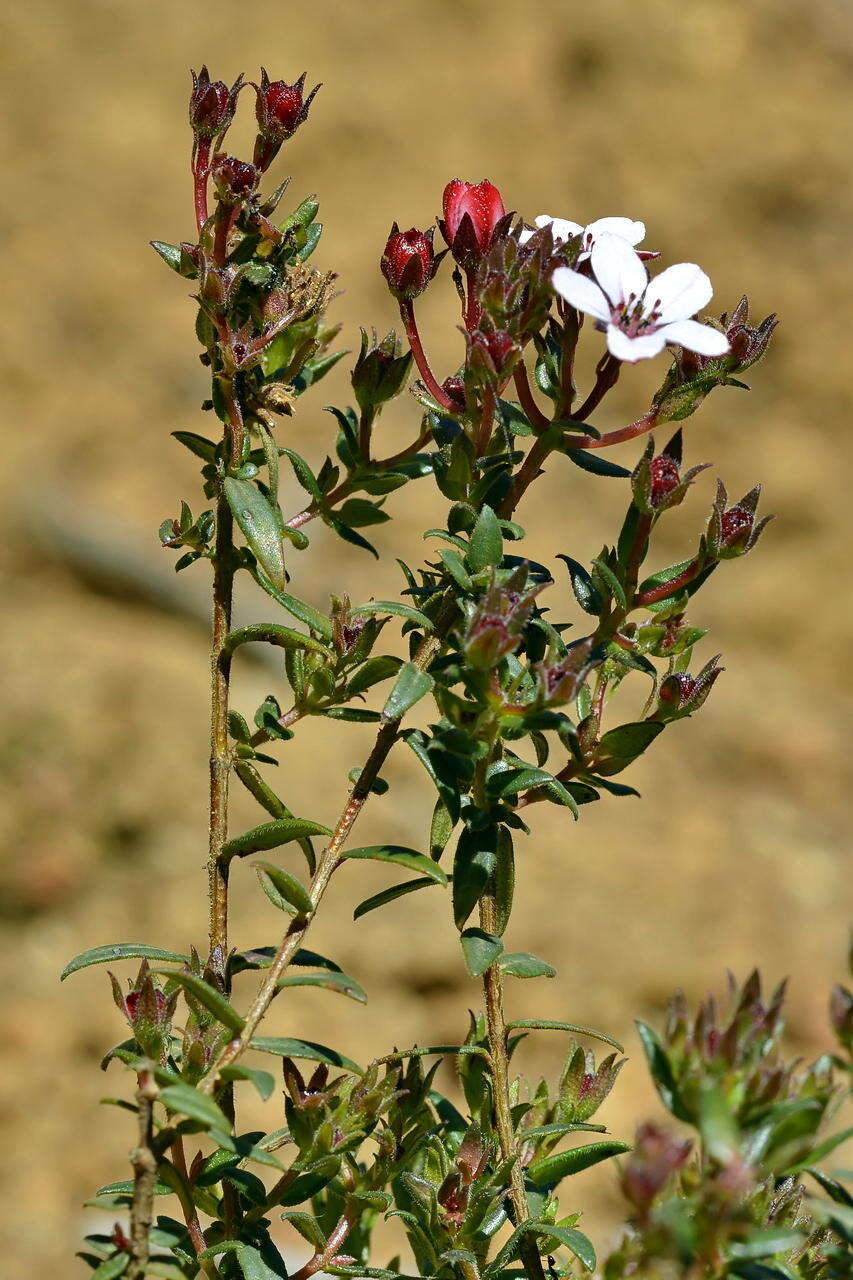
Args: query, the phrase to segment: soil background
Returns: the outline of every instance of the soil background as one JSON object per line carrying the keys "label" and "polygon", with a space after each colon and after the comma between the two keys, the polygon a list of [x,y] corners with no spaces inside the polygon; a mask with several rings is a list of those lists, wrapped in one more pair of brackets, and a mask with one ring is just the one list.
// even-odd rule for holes
{"label": "soil background", "polygon": [[[828,985],[842,976],[849,906],[851,433],[850,317],[853,10],[846,0],[539,0],[351,0],[236,4],[213,0],[30,0],[2,18],[3,411],[0,661],[0,840],[2,847],[0,1102],[4,1277],[83,1275],[71,1254],[98,1216],[80,1206],[100,1184],[125,1176],[132,1121],[97,1100],[122,1088],[117,1067],[99,1074],[100,1055],[124,1035],[101,969],[56,982],[65,960],[95,943],[134,938],[182,949],[205,933],[206,571],[199,566],[177,580],[154,532],[184,496],[198,507],[196,466],[168,432],[206,428],[187,286],[164,268],[146,242],[190,237],[188,67],[207,61],[214,76],[308,74],[325,83],[306,125],[278,163],[295,199],[318,191],[327,228],[316,263],[339,271],[344,292],[333,307],[353,348],[359,323],[385,330],[396,321],[377,263],[390,223],[428,224],[450,177],[491,178],[524,216],[626,214],[648,222],[647,243],[673,261],[698,259],[713,277],[719,311],[749,291],[756,317],[778,309],[783,325],[750,394],[719,390],[686,426],[689,461],[712,459],[735,497],[761,478],[775,520],[757,553],[722,570],[699,596],[692,621],[712,628],[703,653],[724,652],[726,673],[700,717],[674,727],[633,771],[644,798],[591,805],[577,825],[542,805],[524,852],[510,946],[547,956],[560,977],[513,988],[511,1010],[595,1024],[625,1040],[631,1061],[603,1115],[616,1134],[629,1138],[638,1117],[660,1111],[639,1060],[633,1018],[660,1019],[668,993],[681,984],[693,998],[758,964],[770,983],[791,974],[790,1045],[805,1056],[825,1048]],[[371,868],[336,881],[313,937],[370,991],[367,1009],[332,995],[295,995],[275,1008],[269,1031],[335,1042],[356,1058],[463,1035],[476,990],[464,974],[440,893],[407,899],[353,927],[352,906],[385,880]],[[624,488],[556,462],[523,515],[531,554],[593,556],[624,508]],[[329,821],[370,738],[367,726],[319,724],[286,749],[281,788],[298,812]],[[399,573],[317,530],[309,554],[292,557],[293,590],[322,606],[332,590],[360,600],[397,591]],[[365,816],[358,839],[420,844],[430,803],[417,763],[400,751],[386,769],[391,794]],[[324,403],[346,403],[348,358],[284,428],[283,438],[317,464],[332,438]],[[427,344],[442,371],[459,362],[455,304],[447,270],[420,307]],[[612,1168],[578,1177],[565,1210],[587,1204],[586,1228],[602,1243],[613,1236],[620,1211]],[[234,941],[241,946],[272,938],[278,922],[247,869],[235,874]],[[606,430],[639,415],[666,368],[660,360],[627,372],[597,421]],[[659,563],[679,559],[705,518],[714,482],[706,475],[660,539]],[[420,530],[431,523],[426,486],[390,509],[407,558],[421,555]],[[241,665],[236,703],[249,712],[281,683],[274,669]],[[381,420],[380,439],[390,453],[409,438],[415,411],[404,399]],[[527,1072],[557,1070],[560,1040],[542,1035],[524,1049]],[[254,820],[251,804],[236,795],[233,830]],[[617,459],[631,465],[639,446],[625,446]],[[231,140],[250,145],[245,120]]]}

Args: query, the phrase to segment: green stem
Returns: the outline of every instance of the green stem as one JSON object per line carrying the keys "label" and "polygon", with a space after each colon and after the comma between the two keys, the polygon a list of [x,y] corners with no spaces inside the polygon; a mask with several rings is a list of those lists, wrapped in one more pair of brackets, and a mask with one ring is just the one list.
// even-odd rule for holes
{"label": "green stem", "polygon": [[[493,963],[482,976],[491,1067],[493,1101],[496,1125],[502,1157],[506,1160],[513,1159],[510,1174],[510,1196],[516,1228],[523,1226],[530,1218],[517,1142],[512,1120],[509,1093],[509,1074],[506,1041],[506,1026],[503,1007],[502,976],[498,963]],[[544,1272],[538,1249],[532,1236],[523,1235],[520,1255],[529,1280],[544,1280]],[[487,933],[494,934],[497,926],[497,906],[493,889],[491,886],[479,901],[480,926]]]}
{"label": "green stem", "polygon": [[138,1144],[131,1154],[131,1161],[134,1172],[134,1186],[130,1220],[131,1259],[125,1274],[129,1280],[138,1280],[145,1275],[150,1255],[150,1235],[153,1218],[153,1204],[157,1170],[157,1160],[153,1148],[153,1106],[156,1090],[151,1073],[146,1070],[139,1073],[136,1097],[138,1121]]}
{"label": "green stem", "polygon": [[[227,721],[229,706],[232,653],[226,643],[231,626],[235,561],[233,538],[233,517],[227,500],[222,493],[217,501],[217,511],[212,613],[210,767],[208,876],[209,890],[209,949],[224,959],[227,950],[228,924],[228,864],[220,856],[227,837],[230,758]],[[244,436],[243,421],[232,378],[222,378],[222,389],[229,416],[225,431],[229,461],[236,464],[241,455]]]}

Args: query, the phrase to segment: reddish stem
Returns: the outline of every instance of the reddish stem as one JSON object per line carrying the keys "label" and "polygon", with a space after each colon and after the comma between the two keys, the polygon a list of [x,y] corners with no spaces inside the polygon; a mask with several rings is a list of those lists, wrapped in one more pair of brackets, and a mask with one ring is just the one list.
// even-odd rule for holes
{"label": "reddish stem", "polygon": [[708,562],[705,557],[697,555],[691,563],[675,577],[657,587],[648,590],[634,596],[633,602],[634,606],[642,606],[656,603],[672,595],[676,594],[696,578],[707,566]]}
{"label": "reddish stem", "polygon": [[400,299],[400,311],[409,344],[422,379],[427,389],[436,401],[449,412],[453,407],[451,399],[437,381],[432,371],[423,348],[416,321],[412,301],[407,299]]}
{"label": "reddish stem", "polygon": [[192,166],[194,182],[194,205],[197,228],[199,235],[208,219],[208,206],[207,202],[208,182],[210,167],[210,141],[206,139],[199,139],[194,150]]}
{"label": "reddish stem", "polygon": [[635,438],[653,429],[657,420],[657,414],[655,409],[651,409],[639,419],[625,427],[605,434],[598,438],[591,436],[571,436],[566,439],[572,448],[591,450],[603,449]]}
{"label": "reddish stem", "polygon": [[577,415],[578,420],[584,422],[589,415],[601,402],[609,390],[615,385],[621,371],[621,363],[608,353],[601,360],[598,365],[596,382],[586,400],[579,409]]}
{"label": "reddish stem", "polygon": [[513,377],[520,404],[527,415],[535,431],[542,432],[550,426],[550,420],[536,404],[530,384],[527,369],[521,360],[515,367]]}
{"label": "reddish stem", "polygon": [[476,272],[473,268],[466,271],[466,286],[467,302],[465,312],[465,323],[469,332],[473,332],[480,324],[481,312],[476,293]]}

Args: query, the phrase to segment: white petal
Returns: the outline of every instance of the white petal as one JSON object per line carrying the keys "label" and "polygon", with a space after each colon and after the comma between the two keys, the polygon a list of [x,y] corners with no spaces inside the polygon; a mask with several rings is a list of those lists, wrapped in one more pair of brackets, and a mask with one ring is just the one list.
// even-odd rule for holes
{"label": "white petal", "polygon": [[658,332],[664,333],[666,342],[675,343],[699,354],[707,356],[719,356],[724,354],[730,349],[726,336],[714,328],[690,319],[665,324]]}
{"label": "white petal", "polygon": [[622,217],[605,217],[594,221],[587,226],[584,231],[584,243],[589,237],[593,241],[602,234],[612,234],[620,237],[633,246],[640,244],[645,237],[646,232],[645,223]]}
{"label": "white petal", "polygon": [[681,263],[668,268],[650,282],[645,299],[645,311],[657,310],[660,314],[660,323],[668,323],[690,318],[707,305],[713,295],[713,289],[709,278],[697,264]]}
{"label": "white petal", "polygon": [[666,340],[662,330],[656,330],[634,338],[630,337],[616,325],[610,323],[607,330],[607,343],[609,351],[618,359],[625,362],[634,363],[639,360],[654,357],[663,350]]}
{"label": "white petal", "polygon": [[606,294],[616,306],[629,300],[632,296],[638,299],[642,296],[648,281],[646,269],[633,248],[622,238],[608,233],[596,238],[591,251],[591,264],[594,275]]}
{"label": "white petal", "polygon": [[588,277],[566,267],[557,267],[551,278],[554,289],[568,302],[579,310],[591,315],[602,321],[610,321],[611,309],[606,297],[597,284]]}
{"label": "white petal", "polygon": [[580,233],[583,229],[580,224],[564,219],[552,217],[544,214],[538,216],[535,220],[537,227],[541,229],[550,225],[554,239],[557,244],[563,243]]}
{"label": "white petal", "polygon": [[535,235],[535,231],[525,228],[520,231],[518,238],[518,242],[522,245],[526,243]]}

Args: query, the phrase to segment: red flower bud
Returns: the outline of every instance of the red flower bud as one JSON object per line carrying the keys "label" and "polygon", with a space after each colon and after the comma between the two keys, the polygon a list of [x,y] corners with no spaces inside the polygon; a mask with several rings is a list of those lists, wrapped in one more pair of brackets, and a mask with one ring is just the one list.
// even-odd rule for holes
{"label": "red flower bud", "polygon": [[751,512],[740,506],[733,506],[722,513],[720,520],[720,528],[722,545],[728,549],[741,541],[745,541],[754,524],[754,517]]}
{"label": "red flower bud", "polygon": [[257,190],[260,175],[254,165],[219,152],[213,159],[211,172],[216,191],[223,203],[231,205],[236,205],[251,197]]}
{"label": "red flower bud", "polygon": [[225,131],[233,120],[236,108],[237,96],[242,86],[242,73],[230,90],[222,80],[211,82],[207,68],[204,64],[199,73],[192,71],[193,87],[190,97],[189,108],[189,118],[192,129],[199,138],[211,139]]}
{"label": "red flower bud", "polygon": [[680,469],[675,459],[666,454],[661,454],[650,461],[651,482],[650,501],[652,506],[657,507],[680,485]]}
{"label": "red flower bud", "polygon": [[266,69],[262,68],[260,84],[254,86],[256,90],[256,116],[259,128],[259,134],[255,147],[254,163],[263,170],[267,168],[285,140],[290,139],[306,119],[312,102],[321,85],[316,85],[306,98],[304,89],[307,73],[303,73],[295,83],[290,84],[283,80],[270,81]]}
{"label": "red flower bud", "polygon": [[413,228],[402,233],[394,222],[379,265],[393,295],[401,299],[411,299],[421,294],[433,278],[442,255],[435,256],[433,245],[434,228],[424,232]]}
{"label": "red flower bud", "polygon": [[461,377],[455,376],[450,376],[442,382],[442,388],[451,400],[453,409],[460,413],[465,411],[466,405],[466,401],[464,381]]}
{"label": "red flower bud", "polygon": [[486,180],[476,184],[454,179],[446,186],[443,197],[443,219],[439,226],[455,260],[467,269],[473,267],[488,251],[492,244],[496,229],[507,214],[498,188]]}

